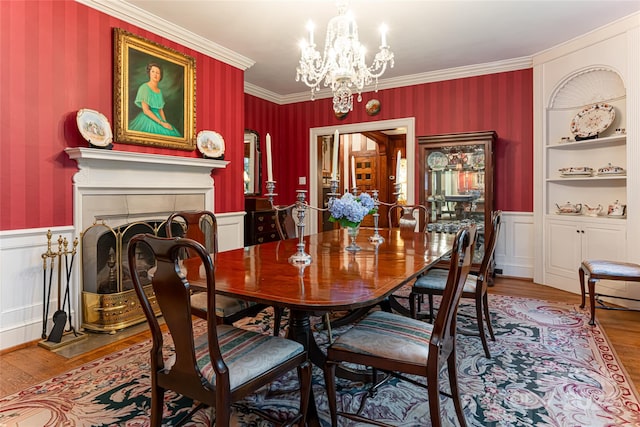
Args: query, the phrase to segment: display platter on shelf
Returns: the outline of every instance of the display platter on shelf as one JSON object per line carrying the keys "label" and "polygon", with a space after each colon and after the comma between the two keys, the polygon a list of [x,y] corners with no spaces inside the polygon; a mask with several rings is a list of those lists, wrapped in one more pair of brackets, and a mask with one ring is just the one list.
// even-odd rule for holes
{"label": "display platter on shelf", "polygon": [[197,138],[197,145],[198,149],[205,157],[214,158],[220,158],[224,155],[225,149],[225,143],[223,137],[218,133],[214,131],[206,130],[198,133]]}
{"label": "display platter on shelf", "polygon": [[448,158],[445,154],[439,151],[435,151],[430,153],[427,159],[427,163],[429,167],[433,170],[443,170],[449,164]]}
{"label": "display platter on shelf", "polygon": [[613,122],[615,118],[615,110],[612,105],[604,103],[597,103],[586,107],[577,114],[573,119],[570,126],[572,132],[576,137],[585,138],[597,136],[600,133],[607,129]]}
{"label": "display platter on shelf", "polygon": [[113,138],[111,128],[108,119],[100,112],[90,109],[82,109],[77,112],[76,119],[78,128],[82,136],[92,145],[99,147],[107,147],[111,143]]}

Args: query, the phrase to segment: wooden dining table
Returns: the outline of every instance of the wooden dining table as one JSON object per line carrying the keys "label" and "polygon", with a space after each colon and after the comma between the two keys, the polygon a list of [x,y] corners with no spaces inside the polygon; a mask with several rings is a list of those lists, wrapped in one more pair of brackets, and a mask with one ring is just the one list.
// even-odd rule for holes
{"label": "wooden dining table", "polygon": [[[350,243],[346,229],[336,229],[304,237],[305,250],[311,257],[311,264],[302,266],[292,265],[288,258],[297,251],[298,238],[260,244],[218,253],[215,257],[215,287],[216,293],[277,307],[290,308],[289,337],[303,344],[313,364],[323,367],[325,356],[314,339],[310,321],[310,316],[337,311],[351,311],[372,306],[385,301],[394,292],[417,277],[450,252],[453,244],[454,234],[432,232],[428,233],[415,232],[396,229],[383,229],[378,232],[385,240],[381,243],[371,243],[368,238],[375,233],[373,229],[361,228],[356,241],[362,250],[351,253],[344,248]],[[206,281],[197,268],[187,267],[187,278],[194,289],[206,289]]]}

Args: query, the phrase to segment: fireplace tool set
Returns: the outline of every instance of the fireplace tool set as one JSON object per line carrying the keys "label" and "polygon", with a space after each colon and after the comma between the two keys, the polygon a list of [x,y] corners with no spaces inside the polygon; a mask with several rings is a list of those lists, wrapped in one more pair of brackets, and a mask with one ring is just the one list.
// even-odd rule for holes
{"label": "fireplace tool set", "polygon": [[[79,240],[75,238],[71,248],[69,248],[69,243],[66,238],[58,237],[58,247],[57,251],[52,250],[52,232],[48,229],[47,236],[47,251],[41,255],[43,262],[43,314],[42,339],[50,343],[61,343],[64,332],[72,332],[75,338],[79,336],[72,323],[71,312],[71,303],[70,288],[71,274]],[[47,326],[49,315],[50,302],[53,285],[54,270],[57,272],[57,309],[52,315],[53,326],[51,331],[47,337]],[[64,261],[64,277],[66,281],[64,295],[62,297],[63,263]],[[65,330],[67,323],[69,324],[69,329]],[[50,347],[48,344],[43,346]]]}

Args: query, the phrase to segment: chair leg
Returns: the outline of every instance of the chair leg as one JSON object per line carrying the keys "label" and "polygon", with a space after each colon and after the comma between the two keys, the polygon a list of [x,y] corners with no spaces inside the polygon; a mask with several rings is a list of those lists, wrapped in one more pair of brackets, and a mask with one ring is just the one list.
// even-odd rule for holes
{"label": "chair leg", "polygon": [[164,406],[164,389],[156,386],[152,387],[151,402],[151,427],[160,427],[162,423],[162,418]]}
{"label": "chair leg", "polygon": [[309,404],[311,388],[312,387],[311,380],[312,368],[309,360],[297,368],[300,385],[300,412],[302,423],[306,420],[306,416]]}
{"label": "chair leg", "polygon": [[485,321],[492,341],[496,341],[494,333],[492,326],[491,316],[490,314],[488,302],[488,295],[485,293],[483,297],[483,307],[485,315]]}
{"label": "chair leg", "polygon": [[430,293],[428,294],[429,310],[429,323],[433,323],[434,317],[433,297],[434,296]]}
{"label": "chair leg", "polygon": [[284,308],[280,307],[274,307],[276,306],[273,307],[274,315],[273,336],[279,336],[280,329],[282,317],[284,309]]}
{"label": "chair leg", "polygon": [[477,326],[486,358],[490,359],[491,355],[488,346],[485,330],[483,316],[483,300],[481,296],[480,298],[476,298],[475,306],[476,310],[476,320]]}
{"label": "chair leg", "polygon": [[324,319],[325,327],[327,331],[329,344],[332,344],[333,342],[332,330],[331,323],[330,314],[328,311],[323,317]]}
{"label": "chair leg", "polygon": [[427,380],[427,386],[429,405],[431,423],[432,427],[441,427],[442,425],[440,413],[440,394],[439,371],[438,367],[439,363],[434,363],[430,365],[428,363]]}
{"label": "chair leg", "polygon": [[458,385],[457,378],[456,355],[455,348],[453,348],[447,360],[449,381],[450,384],[451,394],[454,401],[454,405],[459,422],[461,427],[466,427],[466,422],[460,397]]}
{"label": "chair leg", "polygon": [[335,378],[336,362],[327,361],[325,364],[324,371],[325,384],[327,395],[329,410],[330,410],[331,424],[332,427],[337,427],[337,400]]}
{"label": "chair leg", "polygon": [[416,305],[417,294],[413,292],[411,292],[409,296],[410,317],[414,319],[416,319],[417,318]]}

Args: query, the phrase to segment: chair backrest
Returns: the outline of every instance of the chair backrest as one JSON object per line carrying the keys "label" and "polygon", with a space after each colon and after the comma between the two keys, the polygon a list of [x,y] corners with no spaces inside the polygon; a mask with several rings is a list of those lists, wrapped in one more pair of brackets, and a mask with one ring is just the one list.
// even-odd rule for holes
{"label": "chair backrest", "polygon": [[[418,231],[424,231],[426,226],[428,211],[424,205],[407,205],[393,204],[388,211],[388,220],[389,228],[400,228],[401,231],[415,231],[418,224],[422,224]],[[396,222],[397,213],[400,209],[401,215],[399,219]]]}
{"label": "chair backrest", "polygon": [[[211,396],[207,395],[215,388],[204,379],[197,366],[194,344],[194,332],[191,314],[190,289],[189,283],[182,274],[180,266],[181,254],[186,251],[195,256],[204,268],[208,289],[207,308],[208,312],[215,312],[215,280],[213,262],[206,249],[199,243],[191,239],[183,238],[166,238],[154,236],[150,234],[137,234],[128,243],[128,259],[132,272],[133,285],[151,330],[152,338],[151,361],[151,373],[158,376],[164,385],[171,384],[170,388],[179,393],[194,397],[198,396],[201,401],[211,401]],[[164,365],[162,332],[148,296],[144,291],[140,271],[135,267],[138,246],[144,246],[155,255],[156,265],[151,282],[156,301],[173,340],[175,352],[175,363],[170,367]],[[215,316],[209,316],[207,320],[207,334],[209,342],[209,352],[213,368],[223,376],[222,384],[228,384],[228,372],[222,358],[217,337]],[[157,373],[164,366],[162,373]]]}
{"label": "chair backrest", "polygon": [[291,205],[283,209],[276,211],[276,226],[280,239],[284,240],[298,237],[297,232],[297,217],[296,219],[297,211],[295,205]]}
{"label": "chair backrest", "polygon": [[[217,222],[215,215],[211,212],[203,209],[199,211],[183,211],[175,212],[169,216],[165,224],[166,234],[169,237],[184,237],[194,240],[204,246],[209,253],[218,253]],[[179,224],[183,230],[183,234],[176,234],[173,224]]]}
{"label": "chair backrest", "polygon": [[474,245],[477,230],[475,224],[461,229],[456,234],[452,250],[451,260],[446,285],[434,324],[430,345],[429,358],[441,356],[441,362],[447,359],[448,355],[455,349],[456,323],[457,311],[465,283],[472,264]]}
{"label": "chair backrest", "polygon": [[[493,260],[501,226],[502,210],[497,210],[492,213],[492,221],[490,230],[485,230],[485,234],[484,253],[480,268],[478,271],[478,280],[483,282],[482,287],[476,286],[477,291],[486,292],[488,275],[490,274],[490,270]],[[489,231],[488,237],[487,235],[487,231]]]}

